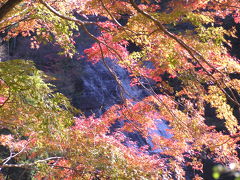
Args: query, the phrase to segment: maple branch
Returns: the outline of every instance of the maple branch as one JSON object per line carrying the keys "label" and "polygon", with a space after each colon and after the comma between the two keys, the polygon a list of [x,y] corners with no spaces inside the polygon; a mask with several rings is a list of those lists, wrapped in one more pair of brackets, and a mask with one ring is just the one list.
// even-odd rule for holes
{"label": "maple branch", "polygon": [[[102,58],[102,60],[104,65],[112,75],[119,86],[120,88],[120,92],[121,98],[122,98],[124,102],[126,102],[126,98],[124,97],[122,92],[123,92],[130,97],[134,99],[137,99],[134,97],[125,90],[122,84],[122,82],[121,82],[116,74],[109,66],[106,62],[104,58],[104,55],[100,42],[97,44],[99,45]],[[112,51],[110,50],[109,50],[110,52]]]}
{"label": "maple branch", "polygon": [[5,17],[7,13],[11,11],[15,6],[19,4],[22,0],[8,0],[5,4],[1,6],[0,11],[0,23],[1,21],[4,17]]}
{"label": "maple branch", "polygon": [[104,0],[100,0],[102,6],[107,13],[118,26],[122,29],[123,29],[123,30],[130,39],[133,40],[134,43],[134,40],[131,36],[127,31],[127,30],[135,34],[136,35],[141,35],[143,34],[139,34],[130,29],[129,29],[126,27],[121,25],[120,23],[108,9],[105,5],[103,1]]}
{"label": "maple branch", "polygon": [[47,158],[42,160],[38,160],[32,163],[15,164],[4,164],[0,165],[0,168],[13,168],[11,167],[18,168],[28,168],[34,166],[39,163],[46,163],[48,161],[52,160],[63,159],[63,157],[49,157],[51,158]]}
{"label": "maple branch", "polygon": [[95,22],[87,21],[82,21],[78,19],[69,17],[64,15],[57,11],[52,7],[42,0],[40,0],[40,4],[41,3],[50,11],[57,16],[61,18],[66,20],[75,22],[81,25],[88,24],[96,24]]}
{"label": "maple branch", "polygon": [[194,54],[195,54],[202,58],[206,64],[210,66],[212,68],[219,72],[219,70],[218,70],[214,67],[208,62],[204,58],[201,54],[191,47],[189,46],[183,41],[179,38],[177,37],[172,33],[167,30],[161,22],[150,15],[142,10],[135,4],[133,0],[130,0],[130,2],[132,5],[137,11],[138,12],[154,22],[162,32],[168,36],[173,39],[181,45],[194,59],[194,60],[199,61],[195,56]]}
{"label": "maple branch", "polygon": [[[204,71],[205,72],[213,79],[216,84],[220,89],[226,96],[229,100],[239,107],[240,107],[240,102],[239,104],[237,100],[236,102],[236,98],[234,95],[233,98],[222,88],[220,83],[216,79],[210,72],[206,70],[200,62],[200,61],[196,56],[196,55],[205,63],[210,67],[218,72],[223,75],[224,78],[225,76],[225,75],[217,69],[206,60],[201,53],[196,50],[188,45],[182,40],[174,35],[174,34],[170,32],[163,26],[161,22],[142,10],[135,4],[134,0],[130,0],[131,5],[133,6],[135,10],[146,17],[154,22],[162,32],[168,36],[173,39],[183,48],[188,52],[191,56],[201,67]],[[228,87],[224,82],[224,80],[223,79],[223,83],[228,89]]]}
{"label": "maple branch", "polygon": [[81,26],[82,28],[89,36],[90,37],[97,42],[104,45],[108,48],[112,50],[121,60],[123,60],[120,54],[113,48],[112,48],[104,42],[102,41],[101,41],[91,33],[88,30],[85,25],[90,24],[98,25],[94,22],[82,21],[75,18],[71,18],[64,15],[63,15],[54,9],[42,0],[39,1],[48,9],[57,16],[61,18],[66,20],[75,22]]}
{"label": "maple branch", "polygon": [[29,17],[30,16],[26,17],[22,19],[21,19],[18,21],[8,25],[1,28],[0,27],[0,31],[1,31],[5,29],[15,25],[23,21],[30,20],[34,19],[33,18],[29,18]]}
{"label": "maple branch", "polygon": [[178,118],[174,112],[167,106],[167,104],[162,101],[161,98],[158,97],[158,96],[153,89],[151,85],[149,90],[149,88],[148,88],[139,80],[140,83],[143,88],[147,90],[150,94],[152,93],[154,94],[153,98],[155,99],[163,105],[173,118],[177,120],[176,122],[180,125],[181,125],[183,124],[187,129],[185,130],[188,130],[188,126],[185,122]]}
{"label": "maple branch", "polygon": [[[27,20],[30,20],[35,19],[31,17],[30,19],[30,17],[31,13],[27,13],[24,18],[21,19],[16,22],[14,22],[11,24],[4,26],[6,27],[2,27],[1,26],[0,31],[7,28],[11,26],[15,26],[14,25],[19,23],[20,22]],[[1,21],[0,19],[0,24],[3,22],[7,22],[17,17],[19,17],[27,11],[28,10],[26,7],[26,9],[18,13],[13,16],[3,20]]]}
{"label": "maple branch", "polygon": [[122,26],[112,14],[104,4],[102,0],[100,0],[102,6],[112,19],[115,23],[121,27],[122,27]]}
{"label": "maple branch", "polygon": [[127,93],[126,92],[124,89],[124,87],[123,87],[121,82],[116,74],[109,66],[106,62],[104,56],[104,55],[101,44],[99,43],[98,43],[100,50],[102,58],[102,61],[104,65],[112,75],[120,88],[120,95],[123,100],[124,103],[126,100],[127,99],[123,96],[123,92]]}

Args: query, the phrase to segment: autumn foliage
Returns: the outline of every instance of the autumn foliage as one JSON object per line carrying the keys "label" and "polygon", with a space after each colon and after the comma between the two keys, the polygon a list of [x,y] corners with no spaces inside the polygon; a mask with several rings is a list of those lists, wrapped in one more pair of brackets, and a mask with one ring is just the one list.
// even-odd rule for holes
{"label": "autumn foliage", "polygon": [[[84,56],[92,63],[105,62],[105,58],[111,58],[115,63],[128,70],[131,78],[131,85],[144,87],[149,95],[140,101],[135,100],[125,91],[119,78],[110,67],[107,67],[116,80],[120,90],[123,103],[114,105],[99,117],[79,115],[76,109],[71,106],[69,100],[61,94],[56,92],[46,82],[47,76],[35,67],[31,61],[19,60],[0,62],[0,127],[9,129],[12,133],[7,135],[0,135],[1,145],[7,147],[10,153],[8,157],[2,158],[0,168],[32,168],[32,177],[39,179],[45,178],[50,179],[184,179],[186,175],[186,167],[192,167],[191,175],[196,179],[201,179],[203,172],[203,160],[209,159],[226,167],[234,164],[233,172],[239,170],[239,158],[237,153],[240,138],[239,118],[233,113],[240,110],[239,94],[240,90],[240,79],[229,78],[231,74],[236,74],[240,72],[239,60],[229,54],[223,44],[230,44],[223,36],[235,36],[235,28],[227,30],[223,28],[221,19],[231,15],[236,24],[240,22],[240,4],[238,0],[179,0],[165,1],[143,0],[139,1],[129,0],[68,0],[60,1],[24,0],[16,3],[9,10],[0,20],[0,30],[4,36],[5,41],[17,36],[31,36],[31,48],[37,48],[43,43],[51,43],[61,46],[63,55],[73,58],[80,55],[76,52],[74,39],[76,32],[82,29],[95,43],[89,48],[84,50]],[[207,104],[216,110],[216,116],[219,121],[225,122],[226,131],[217,130],[218,123],[213,126],[208,126],[206,122],[205,109]],[[139,147],[127,137],[125,132],[137,132],[147,139],[151,139],[152,147]],[[156,120],[169,124],[169,137],[163,137],[151,131],[157,128]],[[125,122],[123,126],[113,131],[109,129],[116,121]],[[99,32],[99,36],[92,35],[88,30],[88,26],[95,26]],[[135,44],[141,50],[132,52],[127,51],[129,43]],[[89,21],[89,16],[106,17],[104,21],[95,20]],[[177,90],[171,82],[174,78],[180,82]],[[0,0],[0,8],[11,1]],[[127,14],[127,22],[123,23],[121,18]],[[16,164],[9,163],[11,159],[16,160]],[[179,29],[184,24],[188,26]],[[169,80],[164,79],[167,74]],[[150,148],[154,153],[149,153]]]}

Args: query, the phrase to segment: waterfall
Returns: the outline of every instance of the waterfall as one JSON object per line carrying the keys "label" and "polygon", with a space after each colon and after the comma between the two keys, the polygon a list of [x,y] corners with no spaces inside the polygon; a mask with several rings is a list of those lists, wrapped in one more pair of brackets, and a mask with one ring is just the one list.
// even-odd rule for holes
{"label": "waterfall", "polygon": [[[56,90],[60,92],[69,98],[74,106],[78,108],[88,116],[94,114],[98,117],[115,104],[122,104],[123,100],[120,94],[120,89],[116,81],[113,76],[106,67],[102,61],[95,64],[87,61],[86,57],[79,59],[75,58],[71,59],[66,58],[57,54],[61,50],[50,43],[46,45],[41,45],[39,49],[24,48],[29,46],[30,42],[30,39],[22,37],[18,37],[16,40],[18,44],[15,48],[14,54],[8,59],[29,59],[34,61],[39,69],[43,70],[47,74],[55,78],[55,80],[50,81],[56,86]],[[130,86],[130,81],[129,72],[125,69],[116,64],[113,60],[106,58],[105,60],[107,65],[115,72],[121,82],[125,92],[125,98],[134,99],[135,101],[139,101],[150,95],[148,91],[140,86]],[[79,54],[84,56],[83,49],[90,48],[94,41],[85,33],[80,29],[80,36],[76,40],[76,47]],[[138,146],[151,144],[150,140],[144,139],[138,132],[126,134],[133,140],[138,142]],[[160,135],[165,137],[169,137],[165,130],[168,126],[164,123],[157,124],[158,130],[153,130]],[[88,26],[88,30],[96,36],[98,33],[97,28],[92,25]],[[155,121],[159,123],[159,120]]]}

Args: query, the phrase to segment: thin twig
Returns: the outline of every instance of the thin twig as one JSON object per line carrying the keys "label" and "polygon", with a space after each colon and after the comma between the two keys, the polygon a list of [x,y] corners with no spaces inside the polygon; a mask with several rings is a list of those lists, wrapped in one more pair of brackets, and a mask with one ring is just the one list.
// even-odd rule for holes
{"label": "thin twig", "polygon": [[[11,152],[10,151],[10,156],[7,158],[3,159],[3,161],[2,165],[6,165],[11,159],[17,156],[23,152],[26,148],[27,146],[30,142],[30,140],[27,141],[27,142],[23,147],[18,153],[14,154]],[[2,168],[0,166],[0,172]]]}
{"label": "thin twig", "polygon": [[124,103],[126,100],[126,99],[123,94],[123,92],[127,93],[126,92],[123,86],[122,85],[121,81],[120,80],[116,74],[109,66],[106,62],[105,60],[103,51],[100,43],[98,43],[100,50],[102,58],[102,61],[104,65],[112,75],[117,83],[120,89],[120,95]]}
{"label": "thin twig", "polygon": [[20,168],[28,168],[34,166],[39,163],[45,163],[51,160],[63,159],[63,157],[49,157],[51,158],[47,158],[42,160],[38,160],[32,163],[15,164],[4,164],[0,165],[0,168],[13,168],[11,167]]}

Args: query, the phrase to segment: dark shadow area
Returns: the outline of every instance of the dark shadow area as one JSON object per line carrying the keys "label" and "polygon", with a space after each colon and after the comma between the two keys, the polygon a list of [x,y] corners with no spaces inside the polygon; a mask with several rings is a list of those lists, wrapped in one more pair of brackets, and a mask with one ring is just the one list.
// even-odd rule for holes
{"label": "dark shadow area", "polygon": [[224,45],[228,48],[228,49],[231,55],[236,57],[236,58],[240,59],[240,53],[239,49],[240,45],[240,23],[236,24],[234,21],[233,17],[229,15],[230,16],[227,16],[223,21],[222,19],[223,23],[223,27],[227,30],[228,30],[234,27],[236,30],[236,37],[229,36],[225,35],[225,39],[229,41],[230,41],[231,46],[230,46],[227,44]]}

